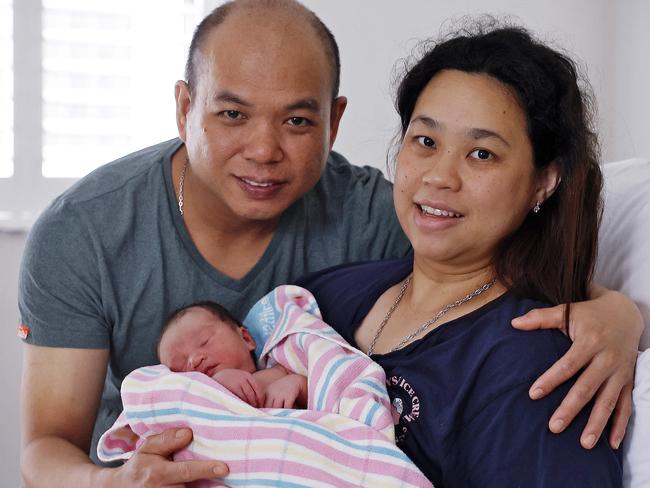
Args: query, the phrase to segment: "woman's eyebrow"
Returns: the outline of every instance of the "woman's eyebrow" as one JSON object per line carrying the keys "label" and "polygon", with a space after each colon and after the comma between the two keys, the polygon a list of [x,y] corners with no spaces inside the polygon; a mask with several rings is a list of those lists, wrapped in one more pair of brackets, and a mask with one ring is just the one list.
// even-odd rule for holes
{"label": "woman's eyebrow", "polygon": [[476,128],[472,128],[467,131],[468,135],[476,140],[486,138],[495,138],[503,142],[506,146],[510,147],[510,145],[506,139],[497,132],[488,129]]}
{"label": "woman's eyebrow", "polygon": [[[472,128],[467,130],[467,135],[476,140],[486,138],[495,138],[503,142],[506,146],[510,147],[509,142],[497,132],[493,130],[481,128]],[[444,129],[445,125],[437,120],[424,115],[420,115],[412,118],[411,124],[416,123],[420,123],[432,129]]]}
{"label": "woman's eyebrow", "polygon": [[423,124],[432,129],[444,127],[444,124],[442,124],[436,120],[430,117],[422,115],[421,115],[414,117],[411,121],[410,125],[411,124],[418,122]]}

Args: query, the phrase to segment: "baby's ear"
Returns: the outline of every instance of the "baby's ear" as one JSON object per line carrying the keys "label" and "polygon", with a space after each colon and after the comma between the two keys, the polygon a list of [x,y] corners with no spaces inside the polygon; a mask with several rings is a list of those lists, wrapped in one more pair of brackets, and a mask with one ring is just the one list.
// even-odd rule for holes
{"label": "baby's ear", "polygon": [[239,326],[239,328],[240,334],[242,338],[247,345],[250,351],[251,351],[255,350],[256,346],[256,342],[255,341],[245,326]]}

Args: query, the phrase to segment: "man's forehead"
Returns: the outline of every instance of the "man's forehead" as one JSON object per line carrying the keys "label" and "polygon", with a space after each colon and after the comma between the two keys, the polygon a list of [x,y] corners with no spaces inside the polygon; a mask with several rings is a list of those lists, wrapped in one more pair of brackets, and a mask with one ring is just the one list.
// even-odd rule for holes
{"label": "man's forehead", "polygon": [[305,77],[311,73],[324,84],[329,80],[331,69],[328,54],[322,40],[318,37],[314,28],[304,17],[284,12],[269,12],[269,16],[257,11],[235,11],[209,33],[204,42],[197,52],[197,73],[231,78],[237,76],[248,77],[252,83],[258,78],[268,84],[268,80],[286,78],[290,75]]}

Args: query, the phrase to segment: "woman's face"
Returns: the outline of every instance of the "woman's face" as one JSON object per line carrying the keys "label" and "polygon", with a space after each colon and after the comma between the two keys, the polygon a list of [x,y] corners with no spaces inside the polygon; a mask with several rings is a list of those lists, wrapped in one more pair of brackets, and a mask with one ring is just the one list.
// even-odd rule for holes
{"label": "woman's face", "polygon": [[440,264],[470,269],[488,265],[499,243],[520,226],[526,215],[544,195],[545,176],[536,171],[533,164],[533,150],[527,133],[526,116],[510,88],[488,75],[445,69],[432,78],[419,96],[398,155],[394,192],[395,205],[401,225],[412,244],[416,255]]}

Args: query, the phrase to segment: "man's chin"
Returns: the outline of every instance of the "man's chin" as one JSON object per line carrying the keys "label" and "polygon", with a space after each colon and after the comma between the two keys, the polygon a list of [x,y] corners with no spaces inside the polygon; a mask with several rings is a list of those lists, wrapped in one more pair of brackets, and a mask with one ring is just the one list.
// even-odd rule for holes
{"label": "man's chin", "polygon": [[236,213],[243,222],[249,222],[255,224],[267,224],[272,225],[278,222],[283,213],[284,213],[289,206],[279,206],[275,205],[271,206],[268,205],[260,209],[258,204],[253,207],[244,208],[237,212]]}

